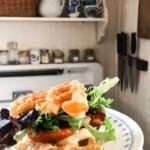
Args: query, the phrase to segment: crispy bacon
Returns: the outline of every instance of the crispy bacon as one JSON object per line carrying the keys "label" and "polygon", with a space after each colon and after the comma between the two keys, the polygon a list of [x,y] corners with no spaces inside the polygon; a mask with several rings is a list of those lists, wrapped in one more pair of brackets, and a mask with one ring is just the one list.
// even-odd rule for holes
{"label": "crispy bacon", "polygon": [[99,109],[93,109],[89,111],[88,111],[87,115],[90,119],[90,122],[89,123],[93,126],[99,126],[103,125],[105,117],[106,117],[105,113]]}

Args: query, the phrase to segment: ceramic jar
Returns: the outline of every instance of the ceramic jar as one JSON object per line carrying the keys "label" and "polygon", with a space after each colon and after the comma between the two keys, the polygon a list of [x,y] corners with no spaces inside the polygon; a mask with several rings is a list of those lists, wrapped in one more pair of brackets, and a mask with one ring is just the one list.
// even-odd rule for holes
{"label": "ceramic jar", "polygon": [[34,65],[39,64],[40,64],[40,50],[38,49],[32,49],[30,52],[30,63],[32,64],[36,64]]}
{"label": "ceramic jar", "polygon": [[84,13],[86,17],[98,17],[102,16],[103,10],[103,0],[85,0],[84,3]]}
{"label": "ceramic jar", "polygon": [[65,0],[41,0],[39,4],[39,10],[38,10],[40,15],[44,17],[57,17],[61,15],[63,11],[63,9],[65,5]]}
{"label": "ceramic jar", "polygon": [[78,17],[80,15],[81,7],[81,1],[79,0],[67,0],[66,6],[66,10],[69,17]]}

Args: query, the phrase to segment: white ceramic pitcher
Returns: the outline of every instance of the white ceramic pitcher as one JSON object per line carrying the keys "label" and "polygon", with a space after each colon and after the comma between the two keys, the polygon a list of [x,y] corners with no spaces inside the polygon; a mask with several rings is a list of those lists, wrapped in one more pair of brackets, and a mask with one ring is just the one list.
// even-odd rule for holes
{"label": "white ceramic pitcher", "polygon": [[57,17],[61,15],[65,4],[65,0],[41,0],[40,4],[39,5],[39,14],[44,17]]}

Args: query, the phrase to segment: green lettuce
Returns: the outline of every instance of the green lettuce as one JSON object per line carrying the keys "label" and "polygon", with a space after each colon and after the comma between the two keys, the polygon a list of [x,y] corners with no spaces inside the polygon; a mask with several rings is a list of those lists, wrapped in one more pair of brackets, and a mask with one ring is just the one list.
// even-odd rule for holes
{"label": "green lettuce", "polygon": [[88,128],[88,130],[93,136],[98,144],[102,145],[107,142],[116,140],[115,129],[114,128],[108,129],[110,130],[100,131],[98,130],[87,123],[88,122],[83,121],[83,125],[87,130]]}
{"label": "green lettuce", "polygon": [[118,83],[119,79],[118,77],[115,77],[111,79],[107,78],[100,83],[99,86],[93,86],[89,87],[87,91],[87,95],[89,107],[89,109],[97,108],[104,111],[107,106],[108,108],[113,101],[113,99],[103,97],[103,94],[107,92],[107,91]]}

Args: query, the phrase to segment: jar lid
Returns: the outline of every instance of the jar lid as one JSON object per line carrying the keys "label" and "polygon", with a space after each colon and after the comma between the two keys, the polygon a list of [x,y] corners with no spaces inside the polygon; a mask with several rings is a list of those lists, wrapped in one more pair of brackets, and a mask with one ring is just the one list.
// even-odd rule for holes
{"label": "jar lid", "polygon": [[57,58],[55,57],[60,58],[64,57],[64,55],[63,51],[57,49],[57,50],[52,51],[52,57],[53,57]]}
{"label": "jar lid", "polygon": [[40,50],[46,52],[44,51],[48,52],[49,50],[50,49],[42,48],[44,49],[40,49]]}

